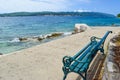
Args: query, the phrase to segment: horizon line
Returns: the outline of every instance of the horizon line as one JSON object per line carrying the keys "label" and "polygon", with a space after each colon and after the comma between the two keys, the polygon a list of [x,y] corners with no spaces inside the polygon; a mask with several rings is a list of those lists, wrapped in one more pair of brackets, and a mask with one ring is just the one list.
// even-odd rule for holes
{"label": "horizon line", "polygon": [[[0,14],[5,14],[14,13],[27,12],[25,13],[29,12],[27,13],[40,12],[81,12],[79,13],[86,12],[92,12],[101,13],[110,14],[116,16],[117,14],[116,15],[111,13],[102,12],[92,11],[79,11],[73,10],[75,11],[17,11],[9,12],[5,12],[1,13],[0,11]],[[119,13],[118,12],[118,14],[119,14]]]}

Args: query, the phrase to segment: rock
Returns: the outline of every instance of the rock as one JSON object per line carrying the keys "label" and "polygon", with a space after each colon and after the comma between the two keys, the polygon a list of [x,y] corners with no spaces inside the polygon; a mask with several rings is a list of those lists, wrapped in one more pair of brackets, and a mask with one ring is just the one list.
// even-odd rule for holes
{"label": "rock", "polygon": [[75,30],[73,33],[72,31],[72,34],[76,34]]}
{"label": "rock", "polygon": [[26,42],[30,41],[34,42],[44,40],[42,39],[46,39],[42,36],[43,37],[39,36],[38,37],[34,36],[36,37],[30,37],[24,38],[20,38],[18,39],[22,42]]}
{"label": "rock", "polygon": [[90,28],[88,25],[84,24],[75,24],[75,33],[83,32],[87,30],[87,29],[91,29]]}
{"label": "rock", "polygon": [[19,38],[20,41],[28,41],[28,39],[26,38]]}
{"label": "rock", "polygon": [[115,46],[120,46],[120,33],[119,33],[116,35],[111,39],[110,40],[110,44],[114,45]]}
{"label": "rock", "polygon": [[3,55],[3,53],[0,53],[0,55]]}
{"label": "rock", "polygon": [[39,36],[35,36],[28,40],[33,41],[40,41],[46,38],[44,37],[46,36],[41,35]]}
{"label": "rock", "polygon": [[26,37],[28,38],[22,37],[18,39],[22,42],[33,41],[33,42],[40,41],[47,38],[51,38],[58,37],[64,34],[60,32],[57,33],[57,32],[54,33],[46,35],[43,35],[31,37]]}
{"label": "rock", "polygon": [[41,37],[38,37],[37,40],[40,41],[46,38]]}
{"label": "rock", "polygon": [[52,33],[52,34],[47,36],[47,38],[52,38],[57,37],[62,35],[64,33]]}
{"label": "rock", "polygon": [[53,33],[51,36],[55,37],[60,36],[64,33]]}
{"label": "rock", "polygon": [[111,38],[108,48],[108,54],[106,59],[105,68],[104,74],[103,78],[106,78],[106,80],[120,80],[120,33],[116,35],[112,38]]}

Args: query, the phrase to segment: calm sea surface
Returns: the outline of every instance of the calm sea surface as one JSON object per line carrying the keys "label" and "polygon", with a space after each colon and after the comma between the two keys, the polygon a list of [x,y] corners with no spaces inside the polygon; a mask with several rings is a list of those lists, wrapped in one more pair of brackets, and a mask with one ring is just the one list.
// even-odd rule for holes
{"label": "calm sea surface", "polygon": [[90,26],[109,26],[114,24],[115,25],[120,25],[120,19],[118,18],[102,18],[88,17],[72,16],[32,16],[30,17],[0,17],[0,53],[6,54],[11,52],[19,50],[30,47],[34,45],[41,44],[41,43],[49,41],[50,40],[45,40],[38,42],[34,41],[20,42],[18,39],[18,38],[23,37],[31,37],[43,35],[50,34],[54,32],[65,32],[63,33],[72,32],[74,29],[74,25],[77,23],[85,23],[89,25]]}

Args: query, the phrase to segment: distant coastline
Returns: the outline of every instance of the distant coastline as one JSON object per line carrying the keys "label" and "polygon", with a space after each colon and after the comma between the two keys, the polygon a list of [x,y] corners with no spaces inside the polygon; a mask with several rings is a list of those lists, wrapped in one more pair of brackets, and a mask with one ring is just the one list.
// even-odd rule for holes
{"label": "distant coastline", "polygon": [[87,16],[98,17],[116,17],[114,15],[105,13],[95,12],[16,12],[12,13],[6,13],[0,14],[0,17],[11,17],[24,16],[86,16],[89,17]]}

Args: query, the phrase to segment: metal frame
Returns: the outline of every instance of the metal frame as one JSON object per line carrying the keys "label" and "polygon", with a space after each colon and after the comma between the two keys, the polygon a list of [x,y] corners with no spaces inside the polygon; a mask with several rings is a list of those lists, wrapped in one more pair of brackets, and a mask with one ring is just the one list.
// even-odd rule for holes
{"label": "metal frame", "polygon": [[[94,46],[94,49],[91,49],[91,53],[90,51],[91,55],[98,52],[100,49],[100,53],[101,51],[104,55],[104,47],[103,49],[105,40],[109,34],[110,33],[112,33],[112,31],[107,31],[105,35],[104,34],[103,38],[94,37],[96,36],[91,37],[91,42],[86,46],[79,52],[75,55],[73,57],[67,56],[63,57],[63,62],[62,60],[64,67],[63,65],[62,69],[64,73],[64,75],[63,80],[65,80],[68,74],[68,73],[73,72],[75,71],[71,71],[69,67],[70,67],[71,63],[74,61],[76,61],[80,63],[88,63],[86,62],[82,62],[75,59],[80,56],[81,52],[82,54],[91,44],[99,39],[101,41],[97,41],[99,42]],[[79,74],[83,79],[83,80],[87,80],[87,70],[88,70],[87,68],[85,72],[79,72],[77,73],[76,71],[75,73]],[[86,53],[88,53],[88,51],[84,52]],[[85,74],[83,75],[82,73],[83,73]]]}

